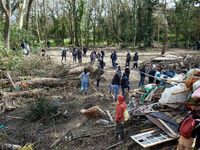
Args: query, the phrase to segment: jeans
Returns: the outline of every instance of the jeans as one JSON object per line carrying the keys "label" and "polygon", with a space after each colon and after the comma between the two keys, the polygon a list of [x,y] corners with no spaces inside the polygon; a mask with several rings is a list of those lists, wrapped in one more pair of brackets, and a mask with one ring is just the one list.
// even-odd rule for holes
{"label": "jeans", "polygon": [[73,56],[73,62],[76,62],[76,56]]}
{"label": "jeans", "polygon": [[66,62],[66,55],[62,55],[62,61],[64,57]]}
{"label": "jeans", "polygon": [[[122,87],[122,94],[125,98],[125,88]],[[130,91],[130,85],[128,85],[127,89],[128,87],[128,91]]]}
{"label": "jeans", "polygon": [[130,65],[130,61],[126,61],[126,65],[124,66],[129,66]]}
{"label": "jeans", "polygon": [[91,58],[91,63],[89,64],[94,65],[94,61],[96,60],[92,59]]}
{"label": "jeans", "polygon": [[86,52],[84,52],[83,56],[86,57]]}
{"label": "jeans", "polygon": [[117,68],[116,61],[115,59],[114,62],[114,68]]}
{"label": "jeans", "polygon": [[110,91],[112,91],[112,89],[115,89],[115,101],[117,101],[117,96],[119,89],[119,85],[111,85],[110,87]]}
{"label": "jeans", "polygon": [[86,80],[82,80],[81,89],[82,92],[83,90],[84,85],[85,87],[85,92],[87,92],[87,85],[88,81]]}
{"label": "jeans", "polygon": [[141,76],[140,78],[139,87],[140,85],[143,86],[144,85],[145,77],[146,76]]}
{"label": "jeans", "polygon": [[137,70],[138,66],[138,63],[134,63],[133,68],[135,68],[135,66]]}
{"label": "jeans", "polygon": [[98,78],[97,80],[97,87],[98,89],[99,85],[100,80]]}
{"label": "jeans", "polygon": [[82,58],[78,58],[79,63],[81,64],[82,62]]}

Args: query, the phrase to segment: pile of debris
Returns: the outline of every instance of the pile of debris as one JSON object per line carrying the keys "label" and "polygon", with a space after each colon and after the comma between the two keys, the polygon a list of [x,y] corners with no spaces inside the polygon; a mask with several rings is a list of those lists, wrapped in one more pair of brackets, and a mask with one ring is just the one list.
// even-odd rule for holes
{"label": "pile of debris", "polygon": [[[188,55],[184,57],[179,57],[171,56],[161,57],[153,59],[151,63],[155,66],[162,67],[165,71],[169,69],[175,68],[173,76],[170,76],[165,73],[161,73],[161,77],[156,77],[155,76],[156,80],[160,80],[160,84],[148,84],[138,89],[134,89],[131,93],[132,99],[129,103],[128,111],[130,115],[134,118],[140,116],[145,116],[149,121],[157,126],[160,130],[158,131],[154,128],[150,129],[146,132],[131,136],[131,138],[143,147],[146,148],[172,140],[176,139],[180,136],[177,130],[180,124],[187,115],[195,113],[194,110],[200,107],[200,69],[191,67],[193,66],[198,67],[200,58],[199,56],[191,57]],[[150,64],[146,62],[143,64]],[[186,70],[188,72],[185,74],[184,74]],[[148,74],[145,75],[149,76]]]}

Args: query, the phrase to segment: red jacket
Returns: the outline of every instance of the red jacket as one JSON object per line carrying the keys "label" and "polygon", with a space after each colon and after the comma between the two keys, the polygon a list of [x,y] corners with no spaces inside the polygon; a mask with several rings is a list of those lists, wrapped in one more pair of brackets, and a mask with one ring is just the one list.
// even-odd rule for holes
{"label": "red jacket", "polygon": [[116,115],[115,122],[123,122],[124,120],[124,115],[123,114],[126,109],[126,105],[124,101],[124,96],[120,95],[119,94],[118,99],[119,104],[117,106],[116,111]]}

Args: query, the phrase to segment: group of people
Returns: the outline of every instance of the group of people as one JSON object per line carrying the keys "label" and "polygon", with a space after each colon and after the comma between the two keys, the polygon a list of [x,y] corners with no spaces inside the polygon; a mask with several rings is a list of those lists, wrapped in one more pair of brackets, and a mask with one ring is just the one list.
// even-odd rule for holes
{"label": "group of people", "polygon": [[119,65],[117,68],[116,73],[113,78],[112,81],[110,88],[110,95],[112,91],[112,89],[115,89],[115,101],[117,101],[117,96],[119,89],[119,88],[121,84],[122,94],[125,98],[125,89],[127,88],[129,93],[130,89],[129,78],[130,70],[128,65],[127,65],[123,74],[122,76],[122,73],[121,68]]}
{"label": "group of people", "polygon": [[[20,45],[23,50],[23,54],[27,56],[28,56],[30,52],[30,48],[29,45],[31,44],[27,43],[26,45],[24,41],[22,41]],[[13,51],[17,50],[17,49],[16,45],[13,49]]]}
{"label": "group of people", "polygon": [[95,49],[96,48],[94,48],[90,55],[90,64],[93,65],[94,65],[96,58],[97,60],[97,67],[99,64],[101,68],[104,69],[105,63],[104,61],[105,53],[103,49],[100,49],[102,50],[97,53]]}
{"label": "group of people", "polygon": [[196,43],[195,41],[193,45],[194,50],[196,50],[197,47],[197,50],[200,50],[200,41]]}

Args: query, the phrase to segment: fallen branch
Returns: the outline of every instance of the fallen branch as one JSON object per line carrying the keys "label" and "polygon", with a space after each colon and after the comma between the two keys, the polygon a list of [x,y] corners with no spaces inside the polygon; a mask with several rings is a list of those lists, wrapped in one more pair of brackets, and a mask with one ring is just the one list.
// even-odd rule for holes
{"label": "fallen branch", "polygon": [[123,141],[117,143],[113,145],[112,145],[105,149],[107,149],[107,150],[117,146],[123,143]]}
{"label": "fallen branch", "polygon": [[6,115],[6,117],[17,119],[25,120],[29,121],[28,120],[27,118],[18,117]]}
{"label": "fallen branch", "polygon": [[114,121],[108,109],[107,111],[106,111],[112,123],[114,123]]}
{"label": "fallen branch", "polygon": [[9,72],[7,72],[7,78],[10,83],[11,84],[13,89],[17,88],[16,87],[11,78],[9,74]]}

